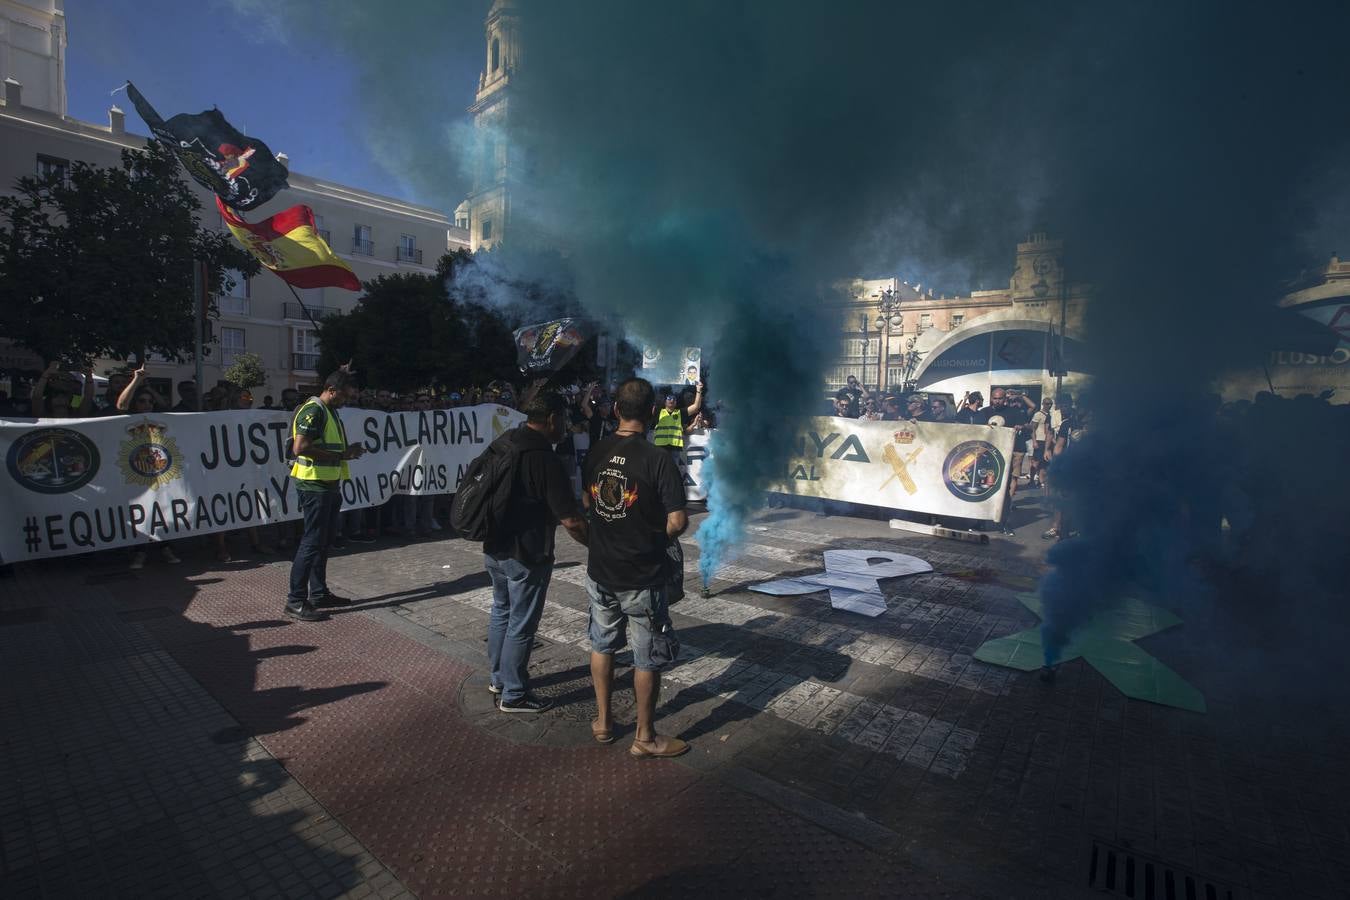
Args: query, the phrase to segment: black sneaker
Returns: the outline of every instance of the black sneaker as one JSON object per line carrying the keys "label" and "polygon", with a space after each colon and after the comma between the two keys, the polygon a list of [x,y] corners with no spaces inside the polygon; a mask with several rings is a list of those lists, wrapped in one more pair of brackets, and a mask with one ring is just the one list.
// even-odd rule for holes
{"label": "black sneaker", "polygon": [[331,540],[331,545],[333,549],[341,550],[346,548],[347,542],[343,537],[336,537]]}
{"label": "black sneaker", "polygon": [[335,594],[330,593],[321,597],[312,599],[313,606],[321,608],[342,607],[352,605],[355,601],[350,598],[343,597]]}
{"label": "black sneaker", "polygon": [[350,536],[346,539],[351,543],[364,544],[372,544],[376,542],[375,537],[364,533],[358,533]]}
{"label": "black sneaker", "polygon": [[314,622],[326,620],[327,616],[319,611],[313,606],[307,603],[300,606],[294,606],[288,603],[284,609],[284,614],[289,618],[305,622]]}
{"label": "black sneaker", "polygon": [[502,687],[493,683],[489,682],[487,688],[490,693],[494,695],[500,695],[502,692]]}
{"label": "black sneaker", "polygon": [[542,699],[530,694],[524,696],[514,701],[502,701],[499,705],[500,711],[504,713],[541,713],[551,708],[553,704],[552,700]]}

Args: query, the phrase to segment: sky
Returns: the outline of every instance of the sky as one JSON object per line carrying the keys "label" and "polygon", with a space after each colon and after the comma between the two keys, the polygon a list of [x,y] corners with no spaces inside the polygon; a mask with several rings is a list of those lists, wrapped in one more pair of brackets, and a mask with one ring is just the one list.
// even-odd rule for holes
{"label": "sky", "polygon": [[353,8],[379,6],[388,29],[406,31],[415,52],[434,38],[435,54],[420,52],[416,77],[403,86],[389,84],[401,76],[371,71],[367,62],[337,49],[330,30],[344,26],[341,15],[315,9],[307,28],[303,17],[272,15],[265,4],[233,0],[66,0],[68,112],[73,118],[106,124],[107,108],[114,103],[127,112],[129,131],[148,133],[123,91],[114,97],[109,93],[131,79],[163,117],[218,107],[233,125],[290,157],[291,167],[299,173],[437,207],[450,215],[468,187],[448,147],[443,171],[417,171],[382,145],[367,123],[380,118],[362,114],[364,104],[383,104],[389,117],[422,120],[445,128],[466,119],[482,64],[483,22],[488,0],[440,3],[432,21],[399,5],[353,4]]}

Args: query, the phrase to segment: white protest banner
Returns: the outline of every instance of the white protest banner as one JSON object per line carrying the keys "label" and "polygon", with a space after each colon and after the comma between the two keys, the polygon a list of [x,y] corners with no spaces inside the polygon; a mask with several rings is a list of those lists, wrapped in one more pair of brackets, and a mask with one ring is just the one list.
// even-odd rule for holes
{"label": "white protest banner", "polygon": [[703,461],[709,456],[712,429],[701,428],[690,431],[684,435],[685,447],[678,457],[678,463],[684,480],[686,499],[707,501],[707,489],[702,476]]}
{"label": "white protest banner", "polygon": [[858,420],[831,416],[802,420],[782,480],[769,486],[769,490],[915,512],[997,521],[1002,517],[1014,435],[1013,428],[946,423]]}
{"label": "white protest banner", "polygon": [[[9,562],[160,541],[300,518],[285,449],[290,435],[290,412],[257,410],[247,411],[129,415],[94,419],[0,420],[0,452],[7,470],[0,478],[0,507],[7,513],[0,525],[0,558]],[[351,477],[341,485],[344,508],[380,505],[395,494],[453,493],[467,465],[498,435],[522,422],[522,413],[486,403],[475,407],[400,413],[345,408],[340,413],[349,443],[361,443],[367,455],[349,462]]]}

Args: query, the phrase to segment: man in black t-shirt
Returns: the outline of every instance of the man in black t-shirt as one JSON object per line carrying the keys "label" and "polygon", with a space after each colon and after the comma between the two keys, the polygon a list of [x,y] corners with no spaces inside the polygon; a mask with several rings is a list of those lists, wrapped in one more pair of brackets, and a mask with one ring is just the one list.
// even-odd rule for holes
{"label": "man in black t-shirt", "polygon": [[668,614],[667,548],[688,527],[683,480],[671,453],[648,442],[645,434],[656,413],[655,390],[648,381],[634,377],[620,385],[616,399],[620,428],[590,450],[583,474],[583,499],[591,513],[588,589],[590,604],[591,669],[599,716],[592,724],[593,737],[602,744],[613,740],[610,704],[615,652],[628,644],[633,650],[638,725],[630,754],[640,758],[679,756],[689,748],[683,740],[656,734],[653,724],[662,668],[674,662],[680,648]]}
{"label": "man in black t-shirt", "polygon": [[959,408],[954,417],[954,421],[961,424],[987,424],[991,409],[980,407],[983,402],[982,394],[977,391],[966,394]]}
{"label": "man in black t-shirt", "polygon": [[538,713],[550,708],[552,702],[540,699],[528,691],[528,665],[535,632],[541,617],[553,568],[556,528],[559,523],[581,545],[587,545],[587,525],[579,515],[571,484],[552,446],[562,440],[567,422],[567,403],[558,393],[542,393],[525,405],[526,423],[497,440],[513,442],[519,454],[512,481],[510,505],[503,525],[484,544],[485,567],[492,581],[494,596],[488,627],[489,690],[500,696],[499,710],[504,713]]}

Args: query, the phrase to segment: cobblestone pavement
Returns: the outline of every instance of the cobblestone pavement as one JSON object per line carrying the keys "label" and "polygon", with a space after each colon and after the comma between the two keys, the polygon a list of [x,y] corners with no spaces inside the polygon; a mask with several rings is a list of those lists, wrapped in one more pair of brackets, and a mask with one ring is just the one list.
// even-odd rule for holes
{"label": "cobblestone pavement", "polygon": [[[363,604],[314,626],[280,619],[285,562],[149,568],[134,577],[101,561],[20,567],[18,580],[0,582],[0,697],[5,721],[0,798],[0,895],[307,894],[486,896],[838,895],[1043,897],[1088,895],[1095,888],[1146,897],[1145,880],[1204,897],[1342,897],[1350,887],[1343,716],[1252,703],[1219,660],[1200,657],[1182,628],[1140,642],[1207,693],[1206,716],[1125,699],[1082,661],[1064,665],[1053,683],[972,660],[979,643],[1035,624],[1012,594],[1035,583],[1044,544],[1019,538],[981,546],[892,532],[883,522],[776,510],[757,518],[745,554],[717,572],[710,599],[698,595],[696,542],[686,537],[688,597],[672,609],[685,649],[663,683],[660,729],[691,739],[695,750],[675,763],[634,763],[624,752],[632,723],[631,671],[621,654],[616,702],[623,733],[613,747],[592,744],[587,723],[594,710],[586,665],[584,552],[564,537],[532,666],[535,685],[559,704],[543,717],[501,716],[485,688],[483,643],[489,594],[477,546],[452,540],[356,548],[332,560],[329,580]],[[934,573],[883,581],[888,611],[874,620],[831,609],[824,594],[774,598],[746,590],[752,582],[818,571],[826,548],[899,549],[932,562]]]}

